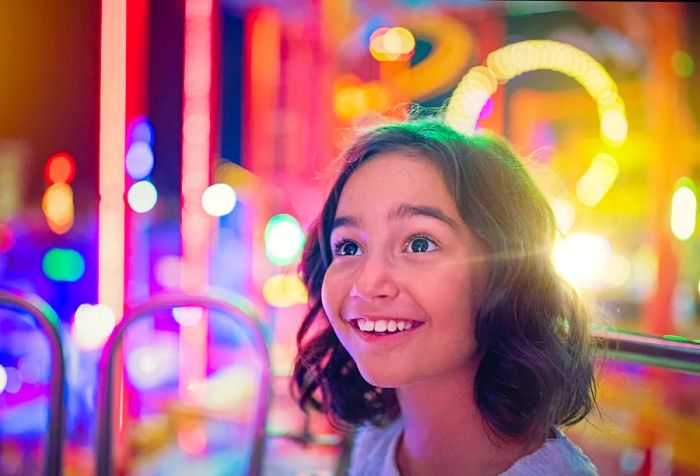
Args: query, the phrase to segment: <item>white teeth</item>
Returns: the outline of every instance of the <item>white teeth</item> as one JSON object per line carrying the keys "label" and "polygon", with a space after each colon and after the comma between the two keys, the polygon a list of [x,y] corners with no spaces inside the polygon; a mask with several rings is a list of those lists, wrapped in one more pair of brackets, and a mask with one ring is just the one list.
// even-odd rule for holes
{"label": "white teeth", "polygon": [[409,330],[413,327],[411,321],[406,321],[386,320],[382,319],[374,321],[362,318],[357,319],[357,325],[360,330],[365,332],[388,333],[393,333],[399,331]]}

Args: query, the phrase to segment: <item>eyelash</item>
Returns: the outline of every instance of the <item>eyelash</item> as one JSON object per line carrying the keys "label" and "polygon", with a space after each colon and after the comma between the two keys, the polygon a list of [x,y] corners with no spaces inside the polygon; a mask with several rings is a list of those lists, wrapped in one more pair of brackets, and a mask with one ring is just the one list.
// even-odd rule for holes
{"label": "eyelash", "polygon": [[[359,249],[359,245],[355,242],[351,240],[344,239],[337,242],[332,245],[332,252],[333,256],[346,256],[341,254],[343,246],[349,243],[355,244]],[[438,243],[432,238],[427,235],[423,234],[416,234],[409,237],[404,244],[403,249],[406,250],[409,246],[412,241],[418,239],[423,239],[431,243],[437,247]]]}

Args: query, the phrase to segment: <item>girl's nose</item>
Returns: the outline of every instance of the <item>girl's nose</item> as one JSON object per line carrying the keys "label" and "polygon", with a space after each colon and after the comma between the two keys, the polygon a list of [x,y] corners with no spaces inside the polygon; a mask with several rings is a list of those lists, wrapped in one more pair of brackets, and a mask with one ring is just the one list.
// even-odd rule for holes
{"label": "girl's nose", "polygon": [[359,269],[351,291],[351,296],[360,298],[367,301],[375,299],[388,298],[396,297],[399,289],[394,278],[394,270],[392,265],[386,257],[368,254],[361,268]]}

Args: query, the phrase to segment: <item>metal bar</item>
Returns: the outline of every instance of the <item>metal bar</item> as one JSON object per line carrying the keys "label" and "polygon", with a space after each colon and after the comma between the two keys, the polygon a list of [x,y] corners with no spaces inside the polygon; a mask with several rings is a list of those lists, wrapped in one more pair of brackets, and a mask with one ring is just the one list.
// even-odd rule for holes
{"label": "metal bar", "polygon": [[112,456],[112,419],[111,415],[115,353],[128,326],[139,318],[157,310],[178,307],[190,307],[194,306],[222,311],[247,332],[255,351],[260,356],[263,365],[255,421],[255,440],[249,470],[250,476],[258,476],[261,472],[264,452],[266,421],[271,391],[271,370],[270,359],[263,332],[259,327],[257,317],[252,305],[241,296],[233,294],[222,296],[200,296],[181,294],[162,294],[135,308],[123,318],[114,330],[102,351],[99,364],[99,380],[97,399],[97,429],[96,472],[97,476],[112,476],[114,471]]}
{"label": "metal bar", "polygon": [[0,291],[0,306],[11,308],[27,312],[35,318],[48,339],[51,355],[51,366],[50,389],[49,424],[47,439],[47,450],[45,456],[45,463],[44,474],[54,476],[60,476],[62,472],[62,464],[64,437],[65,430],[64,423],[65,367],[60,322],[56,313],[50,305],[36,295],[24,291],[2,287]]}
{"label": "metal bar", "polygon": [[609,328],[595,327],[592,333],[598,349],[598,355],[609,358],[696,374],[700,374],[700,343],[674,336],[664,337],[632,333]]}

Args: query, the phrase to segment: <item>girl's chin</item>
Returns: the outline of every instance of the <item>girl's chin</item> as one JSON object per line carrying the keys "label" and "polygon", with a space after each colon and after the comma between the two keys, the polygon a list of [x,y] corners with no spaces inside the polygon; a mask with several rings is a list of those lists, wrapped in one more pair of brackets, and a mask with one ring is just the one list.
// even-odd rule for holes
{"label": "girl's chin", "polygon": [[377,371],[377,369],[363,369],[361,366],[359,369],[362,376],[371,386],[382,388],[397,388],[411,381],[405,376],[399,375],[394,372],[387,372]]}

